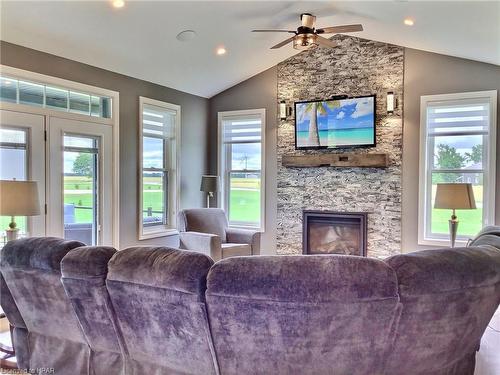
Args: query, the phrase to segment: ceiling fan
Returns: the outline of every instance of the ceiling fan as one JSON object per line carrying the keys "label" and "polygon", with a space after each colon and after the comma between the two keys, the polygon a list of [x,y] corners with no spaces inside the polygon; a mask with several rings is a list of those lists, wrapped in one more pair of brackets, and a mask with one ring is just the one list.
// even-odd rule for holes
{"label": "ceiling fan", "polygon": [[295,35],[275,45],[270,49],[278,49],[293,41],[293,48],[300,50],[303,50],[318,46],[332,48],[336,46],[336,43],[320,35],[322,34],[345,33],[362,31],[363,29],[362,24],[345,25],[322,28],[315,29],[316,16],[308,13],[302,13],[300,17],[302,25],[298,27],[296,31],[286,30],[252,30],[252,32],[281,32],[294,34]]}

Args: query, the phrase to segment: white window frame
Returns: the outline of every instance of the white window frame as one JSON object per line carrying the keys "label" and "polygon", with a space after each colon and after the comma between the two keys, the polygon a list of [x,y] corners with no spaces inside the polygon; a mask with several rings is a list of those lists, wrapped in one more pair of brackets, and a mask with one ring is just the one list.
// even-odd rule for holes
{"label": "white window frame", "polygon": [[[139,202],[138,207],[138,239],[141,240],[174,235],[178,235],[177,224],[177,215],[180,204],[180,182],[181,178],[180,161],[181,131],[181,106],[140,96],[139,99],[139,146],[138,169]],[[170,170],[168,188],[173,188],[172,191],[165,191],[168,201],[167,211],[168,221],[168,225],[157,225],[149,227],[143,225],[143,127],[143,111],[145,105],[153,106],[170,111],[176,111],[174,135],[173,150],[172,154],[175,155],[174,168]],[[166,156],[164,148],[164,161]]]}
{"label": "white window frame", "polygon": [[[25,80],[47,85],[51,85],[67,89],[111,98],[111,118],[106,118],[56,110],[48,108],[30,105],[6,102],[0,101],[0,109],[29,114],[36,114],[45,116],[45,121],[48,122],[49,116],[92,123],[109,125],[112,129],[112,162],[113,166],[112,179],[113,188],[112,209],[112,243],[107,243],[102,245],[110,245],[116,248],[120,248],[120,194],[119,185],[120,179],[119,170],[120,166],[119,137],[119,92],[68,80],[8,66],[0,64],[0,74],[16,79]],[[53,235],[49,232],[48,223],[51,218],[47,217],[45,231],[45,235]],[[46,173],[49,174],[49,167],[50,161],[47,157],[46,162]],[[51,203],[47,192],[46,203],[49,207]]]}
{"label": "white window frame", "polygon": [[[253,229],[261,231],[265,231],[265,219],[266,207],[265,203],[266,179],[265,163],[266,147],[266,109],[251,109],[249,110],[225,111],[218,112],[218,173],[221,183],[221,188],[218,194],[218,198],[219,206],[225,210],[230,227],[234,228]],[[260,212],[260,225],[258,226],[243,224],[245,223],[232,224],[229,220],[228,210],[229,206],[229,180],[227,177],[227,156],[224,149],[223,134],[223,122],[225,118],[229,118],[240,117],[244,118],[246,116],[259,116],[261,121],[261,168],[260,173],[261,179]]]}
{"label": "white window frame", "polygon": [[[430,103],[460,100],[475,99],[485,99],[489,102],[490,108],[490,117],[488,135],[485,139],[486,141],[483,162],[486,167],[482,170],[483,176],[483,193],[484,197],[483,204],[483,225],[493,225],[495,222],[495,191],[496,169],[496,145],[497,111],[497,90],[433,95],[421,96],[420,111],[420,144],[419,167],[419,201],[418,224],[418,244],[422,245],[443,246],[449,246],[449,237],[440,238],[427,236],[427,232],[426,228],[429,223],[432,206],[430,195],[431,183],[431,176],[433,159],[429,157],[431,137],[427,137],[427,108]],[[462,238],[457,238],[456,246],[465,246],[468,241]],[[458,132],[454,135],[462,135]],[[469,134],[464,131],[463,135]]]}

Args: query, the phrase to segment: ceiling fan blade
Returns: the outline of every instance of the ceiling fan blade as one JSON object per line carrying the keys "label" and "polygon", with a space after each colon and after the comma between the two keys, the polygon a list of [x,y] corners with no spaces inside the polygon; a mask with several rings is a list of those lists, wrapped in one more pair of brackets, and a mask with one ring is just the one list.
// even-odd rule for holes
{"label": "ceiling fan blade", "polygon": [[266,29],[259,29],[257,30],[252,30],[252,32],[277,32],[292,33],[296,34],[296,31],[284,30]]}
{"label": "ceiling fan blade", "polygon": [[273,49],[277,49],[282,47],[291,42],[296,37],[294,36],[293,36],[277,44],[270,48]]}
{"label": "ceiling fan blade", "polygon": [[317,29],[316,32],[319,34],[328,33],[343,33],[356,32],[363,31],[363,28],[361,24],[354,24],[352,25],[348,25],[336,26],[324,28]]}
{"label": "ceiling fan blade", "polygon": [[337,46],[338,45],[334,42],[321,36],[317,35],[316,39],[316,43],[320,46],[322,47],[326,47],[333,48]]}

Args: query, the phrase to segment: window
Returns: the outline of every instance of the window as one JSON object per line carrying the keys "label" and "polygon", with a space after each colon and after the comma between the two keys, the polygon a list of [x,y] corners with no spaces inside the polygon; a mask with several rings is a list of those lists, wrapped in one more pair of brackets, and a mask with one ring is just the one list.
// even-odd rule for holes
{"label": "window", "polygon": [[253,110],[224,112],[219,112],[219,172],[222,185],[220,201],[228,216],[229,225],[239,227],[264,228],[264,204],[265,200],[264,193],[264,145],[265,113],[264,109]]}
{"label": "window", "polygon": [[178,150],[180,130],[180,106],[141,97],[140,102],[141,110],[140,175],[140,196],[139,239],[151,238],[176,233],[176,218],[178,202],[179,169]]}
{"label": "window", "polygon": [[10,77],[0,76],[0,100],[4,102],[21,104],[40,107],[55,110],[86,115],[96,117],[107,118],[111,118],[111,98],[103,96],[98,96],[86,93],[78,92],[60,87],[56,87],[39,82],[34,82],[16,79]]}
{"label": "window", "polygon": [[484,226],[494,223],[495,187],[496,104],[497,100],[497,91],[487,91],[456,94],[422,96],[421,103],[420,188],[419,221],[419,244],[440,245],[449,238],[448,222],[452,211],[433,208],[437,183],[472,183],[477,210],[456,210],[460,224],[458,228],[457,241],[464,241],[473,236]]}
{"label": "window", "polygon": [[99,138],[95,136],[69,134],[65,133],[63,137],[63,174],[64,196],[64,238],[70,240],[79,240],[89,245],[97,245],[99,241],[99,219],[98,215],[99,209],[99,163]]}

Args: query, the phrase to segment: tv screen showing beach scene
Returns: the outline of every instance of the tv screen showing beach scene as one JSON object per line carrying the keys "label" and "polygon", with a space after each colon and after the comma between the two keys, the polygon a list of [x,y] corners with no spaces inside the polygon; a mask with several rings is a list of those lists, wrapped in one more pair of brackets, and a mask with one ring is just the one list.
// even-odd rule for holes
{"label": "tv screen showing beach scene", "polygon": [[375,146],[375,95],[362,97],[322,101],[300,102],[295,103],[295,114],[296,148],[334,148],[364,146]]}

